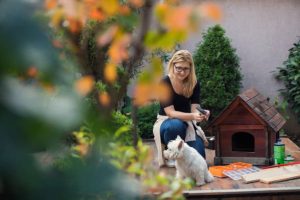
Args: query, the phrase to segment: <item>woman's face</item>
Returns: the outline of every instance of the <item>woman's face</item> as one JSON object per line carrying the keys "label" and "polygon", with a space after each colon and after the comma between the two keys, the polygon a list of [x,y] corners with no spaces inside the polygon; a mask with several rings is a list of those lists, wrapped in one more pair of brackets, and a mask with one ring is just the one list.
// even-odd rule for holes
{"label": "woman's face", "polygon": [[176,79],[178,79],[182,81],[186,79],[190,73],[191,69],[191,67],[189,63],[187,62],[178,62],[173,64],[174,70],[174,75]]}

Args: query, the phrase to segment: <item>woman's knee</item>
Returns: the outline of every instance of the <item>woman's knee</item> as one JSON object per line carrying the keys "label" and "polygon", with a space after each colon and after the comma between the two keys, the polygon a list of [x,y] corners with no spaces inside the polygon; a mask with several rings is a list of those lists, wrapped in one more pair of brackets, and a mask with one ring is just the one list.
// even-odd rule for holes
{"label": "woman's knee", "polygon": [[164,129],[166,130],[164,130],[165,132],[176,133],[180,133],[184,132],[185,133],[187,126],[185,122],[181,120],[177,119],[170,119],[165,122],[166,123]]}
{"label": "woman's knee", "polygon": [[186,124],[184,121],[177,119],[169,119],[165,121],[162,123],[160,131],[163,139],[163,143],[167,144],[170,140],[175,140],[178,135],[183,139],[185,138],[187,125]]}

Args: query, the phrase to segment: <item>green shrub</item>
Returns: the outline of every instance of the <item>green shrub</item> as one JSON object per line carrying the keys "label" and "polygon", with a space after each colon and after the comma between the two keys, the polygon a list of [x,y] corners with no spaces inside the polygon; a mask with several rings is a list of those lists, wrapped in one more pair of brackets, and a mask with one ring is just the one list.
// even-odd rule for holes
{"label": "green shrub", "polygon": [[119,140],[122,140],[123,143],[128,145],[131,144],[132,144],[133,139],[132,134],[132,130],[133,124],[131,118],[123,114],[119,111],[115,111],[117,112],[114,112],[112,118],[113,116],[113,131],[116,132],[121,129],[125,130],[126,131],[122,131],[122,136],[118,137]]}
{"label": "green shrub", "polygon": [[239,59],[234,48],[231,47],[230,40],[229,38],[225,36],[225,30],[220,25],[216,25],[209,28],[206,33],[203,34],[203,41],[198,44],[193,56],[195,64],[197,78],[200,82],[200,102],[202,107],[211,111],[211,119],[215,118],[240,92],[242,76],[240,72]]}
{"label": "green shrub", "polygon": [[157,103],[152,103],[152,104],[142,107],[139,108],[137,113],[138,121],[138,132],[140,136],[144,139],[154,138],[153,137],[153,126],[157,118],[157,114],[159,110],[159,104]]}
{"label": "green shrub", "polygon": [[[138,134],[141,138],[146,139],[153,138],[153,126],[157,118],[157,114],[159,110],[159,103],[152,103],[152,104],[138,108],[137,113],[137,118],[138,122],[137,126],[138,130]],[[122,108],[122,113],[123,113],[129,117],[130,117],[131,113],[131,102],[132,100],[128,97],[127,96],[124,100],[124,105]]]}
{"label": "green shrub", "polygon": [[277,76],[278,79],[283,81],[285,88],[280,90],[281,93],[287,101],[293,112],[296,114],[298,122],[300,122],[300,41],[299,39],[298,43],[295,43],[293,48],[290,49],[288,59],[284,62],[282,67],[278,67],[279,71],[278,75]]}

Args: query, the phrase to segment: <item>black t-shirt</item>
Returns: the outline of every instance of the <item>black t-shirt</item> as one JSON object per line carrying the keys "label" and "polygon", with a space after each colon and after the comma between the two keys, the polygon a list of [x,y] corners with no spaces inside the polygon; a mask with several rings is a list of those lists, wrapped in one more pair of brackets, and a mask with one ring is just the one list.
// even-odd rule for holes
{"label": "black t-shirt", "polygon": [[200,100],[200,89],[199,82],[197,82],[193,90],[193,91],[192,95],[188,98],[185,97],[185,96],[177,94],[174,90],[172,86],[171,81],[169,76],[165,76],[164,78],[163,76],[162,83],[163,83],[170,87],[171,94],[169,100],[165,102],[160,102],[160,106],[159,115],[166,115],[164,108],[169,106],[173,105],[176,111],[182,111],[180,112],[190,113],[191,111],[191,104],[199,104]]}

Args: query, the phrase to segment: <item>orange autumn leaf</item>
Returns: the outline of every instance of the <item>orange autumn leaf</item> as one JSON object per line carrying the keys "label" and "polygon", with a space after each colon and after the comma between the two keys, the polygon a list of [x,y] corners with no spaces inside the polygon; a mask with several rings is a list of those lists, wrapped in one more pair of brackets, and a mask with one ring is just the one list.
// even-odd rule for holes
{"label": "orange autumn leaf", "polygon": [[180,3],[180,0],[165,0],[164,2],[168,4],[173,4],[174,5]]}
{"label": "orange autumn leaf", "polygon": [[111,82],[111,83],[115,81],[117,77],[117,68],[115,64],[111,63],[107,63],[105,67],[104,72],[105,79],[109,82]]}
{"label": "orange autumn leaf", "polygon": [[80,2],[79,1],[69,0],[59,0],[60,6],[63,8],[65,16],[68,17],[76,18],[76,17],[80,11],[78,9],[80,5]]}
{"label": "orange autumn leaf", "polygon": [[80,155],[83,156],[87,155],[87,154],[89,150],[89,145],[87,144],[80,144],[76,146],[75,149],[76,150],[77,150]]}
{"label": "orange autumn leaf", "polygon": [[82,24],[76,19],[72,17],[68,17],[67,22],[68,22],[69,30],[73,33],[78,33],[80,30],[82,26]]}
{"label": "orange autumn leaf", "polygon": [[37,76],[38,72],[37,68],[33,66],[29,67],[27,71],[27,75],[32,78],[35,78]]}
{"label": "orange autumn leaf", "polygon": [[135,87],[134,96],[134,101],[133,103],[138,106],[140,106],[144,105],[149,102],[151,90],[150,84],[139,84]]}
{"label": "orange autumn leaf", "polygon": [[155,13],[159,20],[164,20],[165,17],[168,12],[169,8],[169,6],[165,3],[160,3],[156,5],[155,9]]}
{"label": "orange autumn leaf", "polygon": [[119,8],[119,4],[118,0],[112,0],[106,1],[108,0],[102,0],[100,5],[103,11],[109,15],[113,15],[117,14],[117,12]]}
{"label": "orange autumn leaf", "polygon": [[155,93],[154,95],[156,99],[162,102],[166,102],[170,99],[171,95],[171,92],[169,87],[165,84],[156,84],[155,87]]}
{"label": "orange autumn leaf", "polygon": [[119,38],[114,40],[110,47],[108,52],[111,59],[113,63],[119,63],[128,58],[128,54],[127,47],[129,46],[130,40],[130,35],[128,34],[124,34]]}
{"label": "orange autumn leaf", "polygon": [[45,8],[49,10],[52,9],[57,6],[57,0],[46,0],[45,3]]}
{"label": "orange autumn leaf", "polygon": [[134,7],[139,8],[143,6],[144,2],[143,0],[129,0],[129,3],[134,6]]}
{"label": "orange autumn leaf", "polygon": [[95,2],[98,0],[84,0],[84,3],[91,4],[97,3]]}
{"label": "orange autumn leaf", "polygon": [[109,94],[106,92],[100,92],[98,96],[99,102],[104,106],[108,106],[109,105],[111,100]]}
{"label": "orange autumn leaf", "polygon": [[81,78],[75,82],[75,88],[78,93],[83,96],[87,95],[93,88],[94,84],[94,80],[93,77],[88,75],[89,76],[85,76]]}
{"label": "orange autumn leaf", "polygon": [[90,12],[90,18],[98,21],[102,21],[105,20],[106,17],[105,16],[99,9],[95,8],[93,8]]}
{"label": "orange autumn leaf", "polygon": [[217,4],[213,3],[205,3],[201,4],[199,8],[200,10],[200,12],[203,17],[207,17],[212,19],[218,21],[222,18],[222,13],[220,8]]}
{"label": "orange autumn leaf", "polygon": [[90,16],[88,14],[89,10],[92,10],[88,8],[88,6],[82,3],[80,3],[79,5],[78,3],[77,9],[77,13],[76,18],[80,23],[81,26],[80,27],[84,26],[89,18]]}
{"label": "orange autumn leaf", "polygon": [[148,83],[140,83],[135,86],[134,97],[134,104],[138,106],[142,106],[154,100],[158,100],[164,102],[168,101],[171,95],[171,92],[168,86],[164,84],[150,82]]}
{"label": "orange autumn leaf", "polygon": [[63,19],[64,13],[63,14],[63,9],[61,8],[57,9],[56,8],[52,15],[51,18],[51,22],[50,22],[52,26],[57,27],[59,26]]}
{"label": "orange autumn leaf", "polygon": [[123,5],[119,7],[119,12],[121,15],[125,15],[125,16],[129,15],[131,11],[130,12],[130,8],[126,5]]}
{"label": "orange autumn leaf", "polygon": [[[180,6],[182,7],[174,8],[170,11],[170,12],[166,14],[166,17],[165,22],[168,29],[175,30],[184,30],[189,29],[189,19],[191,16],[192,11],[192,7],[190,6]],[[180,15],[178,14],[179,12],[180,14]]]}
{"label": "orange autumn leaf", "polygon": [[114,37],[118,30],[119,29],[117,25],[112,25],[114,26],[109,27],[107,31],[106,31],[102,34],[99,36],[97,41],[99,45],[103,46],[107,44],[112,41],[113,37]]}

